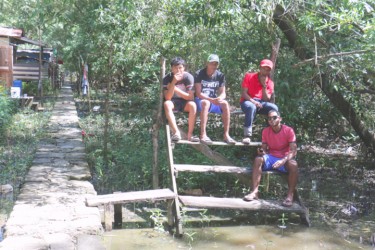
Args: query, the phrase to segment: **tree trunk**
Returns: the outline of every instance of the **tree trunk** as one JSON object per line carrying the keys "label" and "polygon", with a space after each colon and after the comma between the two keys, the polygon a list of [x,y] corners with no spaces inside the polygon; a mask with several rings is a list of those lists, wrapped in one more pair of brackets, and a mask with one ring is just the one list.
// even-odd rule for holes
{"label": "tree trunk", "polygon": [[152,131],[153,153],[153,164],[152,168],[153,176],[153,188],[158,190],[159,186],[159,174],[158,159],[159,145],[158,141],[160,128],[163,123],[162,115],[163,101],[163,79],[165,75],[165,64],[166,60],[162,57],[160,61],[161,65],[160,74],[160,82],[159,103],[156,112],[154,115],[155,119],[154,118],[155,123],[153,124]]}
{"label": "tree trunk", "polygon": [[[330,79],[327,74],[322,74],[313,80],[319,87],[328,98],[335,108],[340,111],[342,115],[346,118],[356,132],[367,147],[373,152],[375,148],[375,135],[369,131],[369,130],[361,120],[359,115],[355,111],[350,102],[346,100],[342,94],[334,88],[332,86],[330,83],[336,79]],[[304,60],[309,59],[314,57],[314,53],[308,49],[305,45],[300,42],[301,40],[295,28],[294,27],[292,19],[288,15],[281,6],[277,6],[274,12],[273,19],[274,23],[277,25],[284,34],[288,41],[290,46],[294,49],[296,55],[299,59]]]}

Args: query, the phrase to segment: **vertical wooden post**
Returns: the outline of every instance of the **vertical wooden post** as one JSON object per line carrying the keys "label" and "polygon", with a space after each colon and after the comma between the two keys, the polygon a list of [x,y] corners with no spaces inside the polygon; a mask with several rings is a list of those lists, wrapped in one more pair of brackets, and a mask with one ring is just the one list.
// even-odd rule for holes
{"label": "vertical wooden post", "polygon": [[174,224],[176,228],[176,235],[178,236],[182,236],[183,234],[182,223],[181,219],[180,202],[178,196],[177,184],[176,179],[176,173],[174,167],[173,155],[171,138],[170,133],[169,125],[167,123],[166,128],[167,146],[168,152],[168,156],[169,164],[170,170],[169,168],[171,179],[172,185],[172,189],[176,196],[173,203],[173,209],[175,213],[174,219]]}
{"label": "vertical wooden post", "polygon": [[163,94],[163,80],[165,73],[165,58],[162,57],[160,60],[161,67],[160,70],[160,77],[159,81],[160,85],[159,98],[159,102],[157,110],[155,112],[154,117],[156,117],[155,122],[152,127],[152,131],[153,153],[153,164],[152,168],[153,174],[153,189],[155,189],[159,188],[159,173],[158,160],[159,146],[158,142],[159,136],[159,131],[161,127],[162,123],[162,119],[163,99],[164,99]]}
{"label": "vertical wooden post", "polygon": [[105,230],[107,231],[111,231],[112,229],[112,225],[114,218],[114,205],[110,203],[104,205],[104,214]]}
{"label": "vertical wooden post", "polygon": [[114,204],[114,228],[119,229],[123,228],[122,227],[122,204]]}

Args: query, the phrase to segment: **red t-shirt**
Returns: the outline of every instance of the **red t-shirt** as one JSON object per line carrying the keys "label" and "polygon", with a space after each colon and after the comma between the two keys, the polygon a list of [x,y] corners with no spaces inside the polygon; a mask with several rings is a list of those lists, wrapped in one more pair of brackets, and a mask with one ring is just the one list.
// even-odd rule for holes
{"label": "red t-shirt", "polygon": [[266,128],[262,131],[262,143],[264,143],[268,145],[269,150],[269,154],[270,154],[276,157],[281,158],[285,157],[289,152],[290,148],[289,147],[289,143],[296,142],[296,137],[294,131],[291,127],[288,126],[283,124],[280,131],[276,134],[272,129],[272,127],[270,126]]}
{"label": "red t-shirt", "polygon": [[[262,99],[262,85],[259,80],[258,75],[258,73],[246,73],[243,80],[242,84],[242,88],[247,88],[248,90],[247,94],[248,93],[251,98],[255,98]],[[266,83],[266,90],[269,95],[271,95],[274,91],[274,84],[272,80],[268,77]],[[244,101],[244,98],[241,96],[240,102]]]}

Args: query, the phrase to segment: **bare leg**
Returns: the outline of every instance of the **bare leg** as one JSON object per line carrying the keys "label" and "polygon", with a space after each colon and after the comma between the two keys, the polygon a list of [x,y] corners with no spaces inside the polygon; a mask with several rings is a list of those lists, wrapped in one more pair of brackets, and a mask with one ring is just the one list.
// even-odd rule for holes
{"label": "bare leg", "polygon": [[221,108],[223,113],[222,114],[222,119],[224,127],[224,140],[228,139],[230,138],[229,134],[230,124],[230,114],[229,105],[227,101],[223,101],[220,105]]}
{"label": "bare leg", "polygon": [[256,157],[253,164],[252,175],[252,193],[258,195],[260,182],[261,182],[262,172],[262,166],[264,161],[263,157],[259,157],[261,156],[257,157]]}
{"label": "bare leg", "polygon": [[189,113],[188,122],[188,130],[187,139],[190,140],[193,134],[196,118],[197,107],[196,106],[195,102],[191,101],[190,101],[185,105],[185,109],[184,110]]}
{"label": "bare leg", "polygon": [[202,139],[206,137],[207,136],[206,132],[206,128],[208,117],[208,111],[210,106],[210,102],[206,100],[202,100],[201,103],[201,107],[202,109],[200,113],[200,138]]}
{"label": "bare leg", "polygon": [[254,160],[253,164],[252,173],[252,192],[244,197],[244,200],[249,201],[256,199],[258,199],[259,187],[261,181],[262,171],[262,166],[264,161],[263,157],[259,156],[257,156]]}
{"label": "bare leg", "polygon": [[172,101],[167,100],[167,101],[164,102],[164,107],[166,115],[166,117],[171,128],[173,134],[180,134],[180,133],[177,126],[175,118],[173,111],[174,105]]}
{"label": "bare leg", "polygon": [[298,177],[298,165],[296,161],[294,160],[289,160],[285,165],[286,168],[288,172],[288,187],[287,200],[293,201],[294,192],[297,185]]}

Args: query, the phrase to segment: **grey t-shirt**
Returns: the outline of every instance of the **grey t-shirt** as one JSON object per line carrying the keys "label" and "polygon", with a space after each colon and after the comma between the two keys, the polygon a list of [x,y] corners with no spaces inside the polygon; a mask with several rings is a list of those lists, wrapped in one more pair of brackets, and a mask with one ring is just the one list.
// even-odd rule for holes
{"label": "grey t-shirt", "polygon": [[[193,90],[194,86],[194,78],[190,73],[186,72],[184,72],[183,77],[183,79],[175,84],[176,87],[182,90],[187,93],[189,92],[187,91]],[[163,79],[163,89],[166,90],[167,90],[167,86],[173,79],[173,75],[170,71]],[[174,99],[184,99],[176,95],[176,93],[173,94],[175,95],[171,98]]]}

